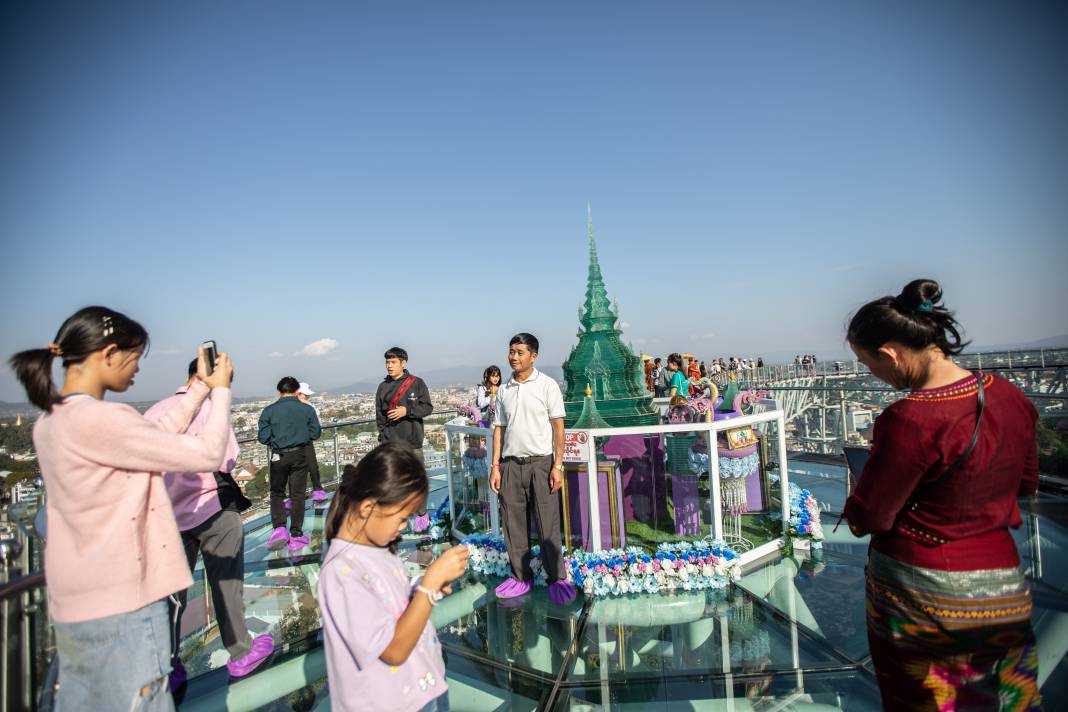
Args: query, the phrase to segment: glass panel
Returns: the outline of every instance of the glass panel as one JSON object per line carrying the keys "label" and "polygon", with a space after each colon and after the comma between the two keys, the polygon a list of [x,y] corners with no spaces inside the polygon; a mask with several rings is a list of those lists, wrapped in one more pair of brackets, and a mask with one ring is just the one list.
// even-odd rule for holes
{"label": "glass panel", "polygon": [[861,661],[869,655],[866,635],[864,569],[867,557],[855,557],[835,552],[816,549],[811,552],[797,550],[794,556],[769,563],[743,576],[738,585],[791,619],[798,622],[818,638],[824,640],[852,660]]}
{"label": "glass panel", "polygon": [[881,710],[881,702],[871,674],[860,669],[826,673],[822,672],[749,674],[730,677],[707,675],[654,679],[634,679],[625,685],[591,685],[565,688],[553,709],[560,711],[593,712],[603,710],[641,712],[651,709],[673,711],[709,710],[812,709],[837,709],[864,712]]}
{"label": "glass panel", "polygon": [[[491,526],[491,495],[488,485],[490,450],[490,433],[488,429],[466,427],[462,430],[453,430],[446,425],[449,463],[443,473],[448,472],[452,479],[453,495],[457,500],[452,503],[451,510],[457,519],[452,526],[463,534],[487,531]],[[442,502],[447,491],[441,493]]]}
{"label": "glass panel", "polygon": [[493,664],[517,669],[553,680],[562,668],[565,656],[576,634],[584,605],[582,597],[565,606],[558,606],[549,601],[546,587],[537,587],[530,593],[517,599],[498,600],[491,591],[500,579],[479,580],[474,577],[468,577],[454,586],[456,592],[436,607],[432,617],[442,643],[451,649],[463,651],[474,658],[492,660]]}
{"label": "glass panel", "polygon": [[719,461],[724,533],[725,542],[740,554],[782,537],[783,527],[781,511],[782,495],[778,446],[779,429],[775,420],[756,425],[753,429],[757,440],[753,446],[739,447],[739,442],[748,442],[746,434],[731,429],[719,435]]}
{"label": "glass panel", "polygon": [[593,601],[568,679],[597,678],[618,682],[670,674],[702,674],[710,671],[742,673],[772,669],[792,669],[798,666],[836,665],[843,661],[793,633],[789,622],[758,603],[745,592],[736,589],[732,594],[714,591],[654,595]]}
{"label": "glass panel", "polygon": [[[712,530],[708,495],[707,474],[708,450],[706,433],[696,430],[682,433],[625,435],[595,438],[598,467],[597,479],[601,546],[606,549],[637,546],[652,552],[660,543],[708,536]],[[589,482],[585,464],[568,466],[565,500],[565,535],[571,547],[592,550],[592,518],[589,513]]]}

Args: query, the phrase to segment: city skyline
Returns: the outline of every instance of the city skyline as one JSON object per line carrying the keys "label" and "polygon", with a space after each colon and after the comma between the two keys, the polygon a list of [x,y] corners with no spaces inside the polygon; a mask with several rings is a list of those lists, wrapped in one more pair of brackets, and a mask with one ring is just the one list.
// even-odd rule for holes
{"label": "city skyline", "polygon": [[[1068,134],[1060,127],[1068,105],[1068,50],[1058,36],[1068,11],[1058,3],[825,4],[804,7],[683,2],[669,8],[550,4],[538,9],[472,5],[377,7],[325,2],[314,9],[235,2],[217,6],[72,5],[59,10],[10,4],[0,10],[0,89],[10,110],[0,117],[0,248],[6,270],[0,354],[47,345],[65,316],[94,302],[123,311],[147,326],[153,343],[135,387],[122,400],[153,400],[180,383],[197,343],[212,338],[235,356],[237,396],[269,396],[279,377],[294,374],[320,391],[380,377],[384,349],[398,343],[409,350],[413,373],[504,363],[509,336],[533,331],[544,344],[540,363],[559,367],[576,340],[586,272],[586,207],[590,203],[607,294],[619,303],[625,342],[646,353],[691,352],[704,356],[845,355],[844,322],[855,308],[920,276],[937,278],[975,345],[1024,344],[1067,334],[1067,239]],[[0,401],[26,400],[7,367],[0,372]]]}

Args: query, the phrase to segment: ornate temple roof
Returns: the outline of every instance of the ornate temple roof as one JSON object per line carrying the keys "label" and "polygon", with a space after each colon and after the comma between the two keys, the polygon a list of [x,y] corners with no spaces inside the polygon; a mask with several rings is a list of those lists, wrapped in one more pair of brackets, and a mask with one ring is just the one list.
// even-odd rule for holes
{"label": "ornate temple roof", "polygon": [[652,402],[652,394],[646,389],[642,360],[621,339],[618,308],[610,302],[599,263],[592,221],[592,210],[588,207],[588,235],[589,265],[584,304],[579,313],[581,327],[576,344],[564,364],[566,425],[574,428],[583,410],[587,385],[590,389],[595,409],[610,427],[658,423],[658,413]]}

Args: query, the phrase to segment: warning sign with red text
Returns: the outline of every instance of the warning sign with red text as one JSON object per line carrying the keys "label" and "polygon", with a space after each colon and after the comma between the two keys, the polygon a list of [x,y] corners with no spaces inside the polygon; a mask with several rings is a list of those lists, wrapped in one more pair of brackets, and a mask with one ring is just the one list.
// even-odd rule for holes
{"label": "warning sign with red text", "polygon": [[589,458],[589,434],[585,431],[565,431],[563,458],[564,462],[571,463],[587,463]]}

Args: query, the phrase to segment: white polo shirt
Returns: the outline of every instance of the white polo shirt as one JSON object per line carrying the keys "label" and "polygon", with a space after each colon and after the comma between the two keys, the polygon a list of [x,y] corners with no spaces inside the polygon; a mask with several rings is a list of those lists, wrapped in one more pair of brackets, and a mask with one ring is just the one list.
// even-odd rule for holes
{"label": "white polo shirt", "polygon": [[553,455],[553,441],[551,419],[564,417],[565,409],[561,391],[557,382],[535,368],[526,381],[519,382],[513,377],[499,389],[496,398],[494,425],[505,427],[501,457],[520,457]]}

